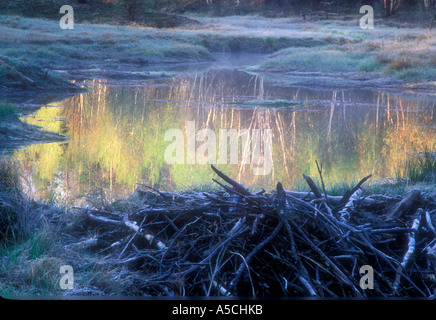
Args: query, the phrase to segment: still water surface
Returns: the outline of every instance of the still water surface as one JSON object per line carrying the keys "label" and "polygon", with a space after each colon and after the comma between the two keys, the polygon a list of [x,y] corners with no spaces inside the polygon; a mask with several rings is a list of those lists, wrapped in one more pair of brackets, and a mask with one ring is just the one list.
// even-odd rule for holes
{"label": "still water surface", "polygon": [[45,129],[61,133],[67,137],[67,142],[32,145],[16,151],[13,156],[21,165],[28,191],[38,198],[48,198],[77,203],[85,194],[104,192],[111,200],[131,193],[139,182],[165,190],[177,190],[186,189],[193,185],[209,185],[214,175],[208,164],[168,164],[164,158],[165,150],[172,143],[163,138],[169,129],[178,129],[186,135],[188,121],[195,121],[196,130],[207,128],[218,134],[220,129],[251,130],[272,129],[272,157],[273,165],[268,175],[253,175],[256,164],[217,164],[218,168],[254,190],[274,188],[279,180],[286,189],[302,188],[302,173],[317,177],[315,161],[323,165],[323,179],[329,184],[345,181],[355,181],[372,172],[375,179],[405,176],[410,156],[424,151],[436,152],[435,102],[429,98],[406,96],[359,89],[349,90],[320,90],[285,86],[271,83],[261,77],[231,68],[207,70],[194,76],[178,77],[163,80],[110,82],[103,80],[84,81],[83,85],[89,88],[88,92],[43,107],[24,120],[39,125]]}

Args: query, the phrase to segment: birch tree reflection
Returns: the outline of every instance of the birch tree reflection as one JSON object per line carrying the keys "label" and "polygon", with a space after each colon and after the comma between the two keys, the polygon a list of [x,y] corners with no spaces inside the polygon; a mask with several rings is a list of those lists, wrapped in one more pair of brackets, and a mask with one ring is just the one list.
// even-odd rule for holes
{"label": "birch tree reflection", "polygon": [[[324,180],[329,184],[357,179],[370,173],[376,178],[397,177],[406,174],[407,154],[411,152],[435,152],[434,101],[363,90],[345,91],[317,91],[309,89],[277,86],[267,82],[262,77],[231,69],[209,71],[191,78],[176,78],[165,81],[112,86],[104,81],[95,80],[87,83],[91,91],[57,103],[61,108],[43,108],[26,120],[66,134],[69,139],[67,144],[37,145],[16,152],[15,157],[22,162],[35,194],[43,197],[50,193],[72,201],[91,190],[103,190],[109,195],[125,196],[131,193],[140,182],[163,189],[172,190],[186,189],[193,185],[210,185],[213,175],[208,164],[180,164],[168,165],[164,160],[165,149],[170,142],[164,140],[164,133],[171,128],[186,132],[187,121],[195,121],[198,130],[208,128],[218,134],[220,129],[234,130],[272,129],[272,156],[274,165],[269,176],[253,175],[253,163],[224,164],[218,168],[253,189],[272,188],[281,180],[285,188],[292,189],[303,186],[302,173],[317,177],[315,160],[322,164]],[[54,128],[50,117],[57,119],[58,127]]]}

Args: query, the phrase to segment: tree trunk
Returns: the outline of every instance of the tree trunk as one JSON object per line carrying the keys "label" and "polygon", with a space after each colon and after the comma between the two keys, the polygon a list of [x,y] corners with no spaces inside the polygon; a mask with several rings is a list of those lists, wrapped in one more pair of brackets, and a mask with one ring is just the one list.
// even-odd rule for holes
{"label": "tree trunk", "polygon": [[402,2],[402,0],[384,0],[384,7],[386,16],[390,16],[395,13],[400,6]]}

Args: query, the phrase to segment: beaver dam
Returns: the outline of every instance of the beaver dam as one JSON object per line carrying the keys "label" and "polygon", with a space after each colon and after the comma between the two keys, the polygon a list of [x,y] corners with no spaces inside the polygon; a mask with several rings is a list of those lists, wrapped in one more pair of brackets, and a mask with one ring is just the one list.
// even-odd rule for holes
{"label": "beaver dam", "polygon": [[[277,189],[269,194],[264,191],[253,193],[212,165],[212,169],[219,178],[213,180],[223,189],[219,191],[200,192],[190,191],[177,193],[160,191],[142,184],[135,192],[142,204],[134,210],[121,212],[79,208],[84,218],[80,226],[84,236],[65,244],[63,248],[87,249],[102,257],[97,264],[113,267],[123,266],[126,272],[134,272],[135,295],[168,296],[186,296],[329,297],[430,297],[435,294],[436,284],[436,199],[413,188],[404,198],[375,195],[362,197],[361,185],[371,177],[364,177],[357,185],[342,196],[329,196],[308,176],[304,176],[312,191],[307,193],[284,190],[281,183],[277,183]],[[68,295],[102,294],[94,290],[71,289],[64,292]],[[72,265],[76,274],[89,267],[90,263],[81,265]]]}

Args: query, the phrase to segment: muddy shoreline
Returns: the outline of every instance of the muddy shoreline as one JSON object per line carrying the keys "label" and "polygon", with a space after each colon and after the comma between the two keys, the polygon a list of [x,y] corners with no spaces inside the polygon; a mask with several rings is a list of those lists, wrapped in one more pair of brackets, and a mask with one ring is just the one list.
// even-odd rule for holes
{"label": "muddy shoreline", "polygon": [[1,151],[7,153],[13,150],[21,148],[21,147],[37,143],[45,143],[66,141],[65,137],[56,133],[43,130],[40,127],[28,124],[22,121],[16,117],[12,117],[0,123],[0,139]]}

